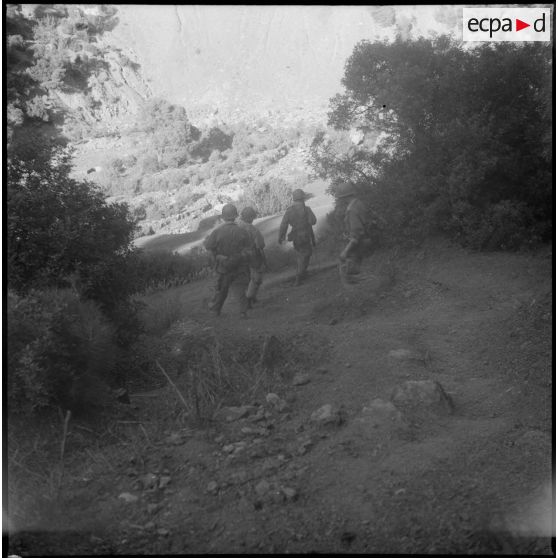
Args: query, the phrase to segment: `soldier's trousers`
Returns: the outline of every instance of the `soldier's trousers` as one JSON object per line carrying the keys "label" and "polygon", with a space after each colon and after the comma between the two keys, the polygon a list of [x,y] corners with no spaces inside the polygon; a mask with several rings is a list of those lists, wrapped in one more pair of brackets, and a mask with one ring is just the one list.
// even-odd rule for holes
{"label": "soldier's trousers", "polygon": [[340,261],[339,270],[343,278],[351,275],[356,275],[360,273],[360,271],[364,253],[364,242],[359,242],[359,243],[351,247],[346,255],[345,259]]}
{"label": "soldier's trousers", "polygon": [[260,286],[263,280],[263,272],[255,268],[250,268],[250,280],[246,292],[246,297],[250,299],[255,299]]}
{"label": "soldier's trousers", "polygon": [[239,310],[241,314],[248,310],[248,300],[246,296],[247,288],[250,280],[249,269],[241,269],[233,272],[221,273],[217,273],[217,279],[215,287],[215,293],[212,301],[210,305],[211,310],[220,313],[230,289],[233,292],[239,304]]}
{"label": "soldier's trousers", "polygon": [[303,278],[306,274],[306,273],[312,253],[312,245],[310,241],[306,242],[296,242],[292,243],[297,254],[297,270],[296,275],[297,279]]}

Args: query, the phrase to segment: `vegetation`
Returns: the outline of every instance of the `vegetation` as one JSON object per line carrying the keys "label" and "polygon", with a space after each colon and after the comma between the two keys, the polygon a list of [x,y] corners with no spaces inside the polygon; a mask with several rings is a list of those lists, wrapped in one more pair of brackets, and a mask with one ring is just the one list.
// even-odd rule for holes
{"label": "vegetation", "polygon": [[347,63],[343,83],[345,91],[332,99],[328,123],[336,129],[359,128],[365,133],[371,130],[381,133],[380,141],[372,147],[365,143],[340,152],[336,143],[324,133],[317,134],[313,142],[311,163],[318,174],[331,180],[333,193],[340,182],[348,181],[360,188],[367,199],[388,221],[390,230],[396,234],[417,238],[436,232],[443,232],[469,246],[482,249],[517,248],[523,243],[550,242],[552,227],[552,126],[551,93],[552,59],[551,48],[544,44],[486,44],[467,51],[445,36],[434,40],[396,41],[392,44],[363,41],[357,45]]}
{"label": "vegetation", "polygon": [[71,179],[71,153],[61,132],[64,117],[50,101],[49,90],[71,86],[67,76],[72,76],[73,86],[82,87],[76,76],[88,68],[87,57],[70,55],[80,46],[87,43],[92,34],[102,32],[112,12],[102,11],[93,28],[71,7],[53,7],[48,17],[34,24],[23,17],[18,7],[11,6],[7,11],[8,46],[7,99],[8,110],[7,209],[9,356],[9,409],[38,410],[51,404],[67,409],[79,408],[88,397],[93,402],[99,389],[106,388],[116,377],[118,350],[129,347],[140,330],[132,297],[133,286],[128,277],[135,223],[124,204],[107,204],[103,195],[93,183]]}

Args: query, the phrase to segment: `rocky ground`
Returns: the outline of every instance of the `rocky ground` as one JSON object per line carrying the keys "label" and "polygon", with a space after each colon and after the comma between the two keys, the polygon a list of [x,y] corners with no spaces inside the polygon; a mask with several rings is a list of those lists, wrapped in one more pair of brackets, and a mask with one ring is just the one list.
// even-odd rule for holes
{"label": "rocky ground", "polygon": [[550,254],[473,254],[439,242],[410,252],[379,251],[366,261],[360,284],[343,288],[333,266],[313,271],[305,284],[294,289],[291,276],[279,274],[266,277],[259,302],[246,321],[237,319],[235,303],[228,300],[221,318],[208,317],[200,301],[209,294],[209,280],[175,290],[188,309],[185,322],[217,340],[246,348],[245,359],[260,371],[243,395],[223,400],[210,420],[193,421],[183,415],[176,391],[163,380],[158,388],[133,390],[125,416],[109,437],[84,451],[71,453],[78,431],[68,437],[68,472],[61,497],[41,522],[9,537],[10,552],[21,554],[284,553],[371,553],[552,554],[550,530],[554,525],[552,498],[552,262]]}

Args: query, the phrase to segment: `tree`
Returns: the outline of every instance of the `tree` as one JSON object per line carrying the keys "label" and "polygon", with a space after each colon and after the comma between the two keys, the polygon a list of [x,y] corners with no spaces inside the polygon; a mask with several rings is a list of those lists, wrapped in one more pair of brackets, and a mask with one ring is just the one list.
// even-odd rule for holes
{"label": "tree", "polygon": [[[446,36],[434,40],[396,41],[390,44],[364,41],[357,44],[347,63],[342,83],[346,91],[332,98],[328,124],[338,129],[357,127],[381,132],[382,139],[374,149],[353,146],[341,154],[333,152],[325,134],[316,136],[312,148],[312,163],[318,173],[332,180],[332,191],[339,181],[350,181],[360,186],[367,197],[391,222],[392,228],[425,233],[443,231],[477,248],[517,247],[522,239],[549,240],[552,227],[551,110],[552,49],[542,43],[528,44],[497,43],[466,50]],[[510,242],[503,241],[505,227],[522,231]]]}

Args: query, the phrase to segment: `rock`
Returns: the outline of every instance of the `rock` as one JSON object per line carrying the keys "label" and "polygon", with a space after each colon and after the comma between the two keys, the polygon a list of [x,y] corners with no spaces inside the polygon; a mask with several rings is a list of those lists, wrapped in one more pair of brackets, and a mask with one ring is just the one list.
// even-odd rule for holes
{"label": "rock", "polygon": [[223,420],[227,422],[232,422],[246,417],[257,409],[253,406],[245,405],[244,406],[232,407],[224,407],[220,409],[215,413],[214,418],[218,420]]}
{"label": "rock", "polygon": [[342,423],[342,418],[339,410],[335,408],[330,404],[325,404],[317,410],[313,412],[310,418],[310,421],[321,425],[337,424],[338,425]]}
{"label": "rock", "polygon": [[415,358],[415,353],[412,351],[405,349],[395,349],[397,350],[393,350],[389,351],[388,356],[399,360],[404,360],[411,359]]}
{"label": "rock", "polygon": [[163,489],[164,488],[171,482],[171,477],[166,475],[165,476],[161,476],[159,480],[159,488]]}
{"label": "rock", "polygon": [[321,368],[316,369],[316,372],[320,374],[324,374],[328,373],[328,369],[323,367]]}
{"label": "rock", "polygon": [[306,439],[301,442],[301,443],[297,451],[298,455],[302,455],[306,454],[309,448],[312,447],[313,443],[311,439]]}
{"label": "rock", "polygon": [[280,398],[277,394],[273,393],[268,393],[266,396],[266,402],[272,405],[276,405],[280,400]]}
{"label": "rock", "polygon": [[293,501],[297,499],[298,498],[298,494],[296,490],[292,488],[286,487],[282,487],[281,490],[285,497],[288,501]]}
{"label": "rock", "polygon": [[156,488],[158,481],[158,476],[152,473],[148,473],[144,475],[139,479],[144,490],[151,490],[155,488]]}
{"label": "rock", "polygon": [[451,397],[445,391],[439,382],[432,380],[422,380],[418,381],[408,381],[400,386],[396,387],[392,394],[391,399],[396,405],[408,406],[419,407],[417,406],[427,407],[441,412],[445,414],[449,414],[453,413],[454,407]]}
{"label": "rock", "polygon": [[338,322],[339,321],[335,318],[334,318],[329,321],[329,325],[336,325]]}
{"label": "rock", "polygon": [[219,486],[217,482],[215,481],[210,481],[207,486],[207,492],[211,494],[214,494],[218,492]]}
{"label": "rock", "polygon": [[292,382],[293,386],[299,386],[307,384],[311,381],[310,374],[299,373],[294,376],[294,377]]}
{"label": "rock", "polygon": [[134,503],[138,501],[139,497],[127,492],[126,492],[119,494],[118,498],[122,500],[126,503]]}
{"label": "rock", "polygon": [[267,429],[263,428],[258,428],[244,427],[240,430],[242,434],[248,436],[252,435],[263,436],[267,436],[269,433]]}
{"label": "rock", "polygon": [[268,482],[264,480],[261,480],[255,487],[255,492],[261,497],[265,495],[269,490],[270,486]]}
{"label": "rock", "polygon": [[171,532],[167,529],[163,528],[160,528],[156,530],[157,535],[164,536],[168,536],[170,533]]}
{"label": "rock", "polygon": [[184,443],[184,439],[180,433],[174,432],[165,438],[165,443],[173,445],[180,445]]}
{"label": "rock", "polygon": [[151,514],[153,514],[160,510],[160,504],[152,503],[151,503],[147,505],[147,512]]}
{"label": "rock", "polygon": [[[288,405],[286,401],[282,399],[276,394],[272,393],[268,393],[266,396],[266,402],[276,410],[281,412],[287,409]],[[264,418],[268,418],[272,415],[267,415],[264,413]]]}
{"label": "rock", "polygon": [[151,530],[155,528],[156,526],[154,522],[153,521],[149,521],[142,527],[147,530]]}
{"label": "rock", "polygon": [[372,428],[377,428],[385,426],[404,426],[403,418],[401,413],[392,402],[377,398],[372,401],[363,407],[361,415],[354,421],[357,423]]}

